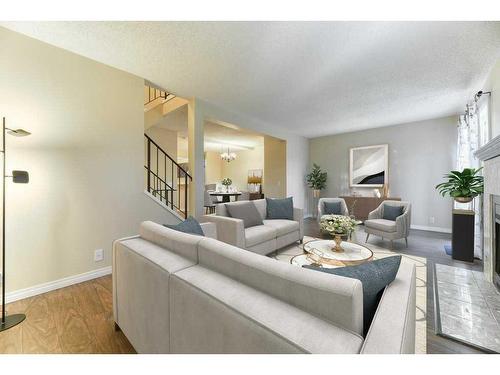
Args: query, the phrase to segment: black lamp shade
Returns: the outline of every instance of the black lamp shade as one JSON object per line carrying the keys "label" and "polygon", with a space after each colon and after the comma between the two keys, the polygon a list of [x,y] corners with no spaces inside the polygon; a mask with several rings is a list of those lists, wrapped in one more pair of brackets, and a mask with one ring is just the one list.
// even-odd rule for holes
{"label": "black lamp shade", "polygon": [[29,175],[27,171],[13,170],[12,172],[13,182],[16,183],[28,183],[29,181]]}

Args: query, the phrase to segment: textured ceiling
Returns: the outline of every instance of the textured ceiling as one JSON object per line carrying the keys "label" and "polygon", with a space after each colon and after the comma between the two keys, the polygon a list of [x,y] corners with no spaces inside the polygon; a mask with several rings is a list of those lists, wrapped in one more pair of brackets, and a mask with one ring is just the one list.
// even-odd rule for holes
{"label": "textured ceiling", "polygon": [[42,22],[14,23],[1,23],[11,29],[143,77],[181,96],[198,97],[236,112],[240,112],[308,137],[337,133],[452,115],[462,111],[465,103],[479,90],[500,52],[500,22],[141,22]]}

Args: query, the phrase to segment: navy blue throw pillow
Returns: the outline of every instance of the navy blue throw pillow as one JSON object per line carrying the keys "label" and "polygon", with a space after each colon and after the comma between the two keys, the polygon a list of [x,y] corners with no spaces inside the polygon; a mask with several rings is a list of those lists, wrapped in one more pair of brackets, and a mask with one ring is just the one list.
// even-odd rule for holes
{"label": "navy blue throw pillow", "polygon": [[399,268],[402,256],[398,255],[368,262],[355,266],[351,266],[336,268],[320,268],[308,265],[302,267],[323,272],[356,279],[361,280],[363,287],[363,308],[364,330],[364,336],[367,333],[385,287],[392,282],[395,278]]}
{"label": "navy blue throw pillow", "polygon": [[395,221],[397,217],[401,216],[403,213],[404,207],[402,206],[393,206],[386,204],[384,204],[383,211],[383,219],[394,221]]}
{"label": "navy blue throw pillow", "polygon": [[324,214],[329,215],[340,215],[342,214],[341,207],[341,202],[323,202],[323,210]]}
{"label": "navy blue throw pillow", "polygon": [[199,223],[194,217],[190,216],[187,219],[182,222],[178,224],[174,225],[162,224],[167,228],[186,233],[204,236],[203,230],[202,229]]}
{"label": "navy blue throw pillow", "polygon": [[293,220],[293,197],[282,199],[274,199],[266,198],[266,204],[267,208],[266,219],[282,219]]}

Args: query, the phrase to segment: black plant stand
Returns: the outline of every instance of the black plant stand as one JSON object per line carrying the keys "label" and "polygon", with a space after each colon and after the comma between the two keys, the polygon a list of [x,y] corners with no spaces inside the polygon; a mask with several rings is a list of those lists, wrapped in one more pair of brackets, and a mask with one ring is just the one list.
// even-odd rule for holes
{"label": "black plant stand", "polygon": [[453,209],[452,230],[452,259],[470,262],[474,262],[474,230],[475,212],[471,210],[465,210]]}

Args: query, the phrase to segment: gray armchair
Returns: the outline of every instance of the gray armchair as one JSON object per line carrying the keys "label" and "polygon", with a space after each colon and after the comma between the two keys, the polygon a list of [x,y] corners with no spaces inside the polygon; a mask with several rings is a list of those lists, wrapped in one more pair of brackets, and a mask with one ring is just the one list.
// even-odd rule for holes
{"label": "gray armchair", "polygon": [[[394,201],[388,200],[381,203],[377,209],[369,213],[368,219],[364,221],[365,231],[367,235],[365,243],[369,240],[370,233],[390,240],[390,248],[393,249],[393,240],[405,238],[406,246],[408,246],[408,242],[407,238],[409,234],[411,221],[411,205],[409,202],[401,201]],[[404,207],[402,215],[398,216],[395,221],[384,219],[384,205]]]}
{"label": "gray armchair", "polygon": [[324,202],[332,203],[336,202],[340,202],[341,204],[341,209],[342,213],[341,214],[345,216],[349,216],[349,214],[347,206],[344,199],[342,198],[320,198],[318,202],[318,213],[317,218],[318,222],[319,222],[321,218],[325,213],[324,206]]}

